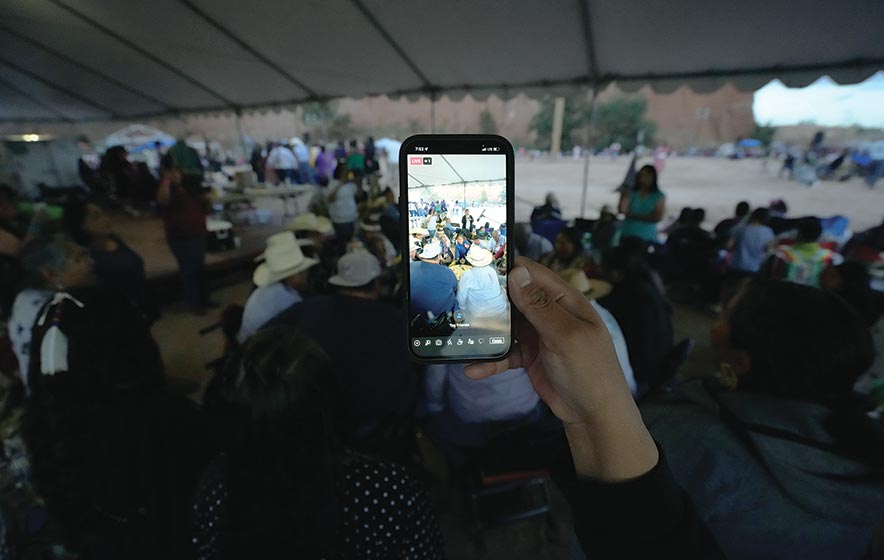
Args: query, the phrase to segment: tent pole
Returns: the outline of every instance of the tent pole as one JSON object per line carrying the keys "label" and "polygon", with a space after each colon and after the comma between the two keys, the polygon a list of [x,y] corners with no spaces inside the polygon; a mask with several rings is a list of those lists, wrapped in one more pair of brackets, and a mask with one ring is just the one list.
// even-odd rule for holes
{"label": "tent pole", "polygon": [[245,140],[245,136],[241,119],[242,114],[241,110],[236,110],[234,114],[235,116],[235,123],[239,140],[240,145],[243,152],[243,156],[245,161],[249,161],[250,156],[250,152],[248,148],[247,144]]}
{"label": "tent pole", "polygon": [[435,92],[430,91],[430,127],[431,133],[435,133],[436,129],[435,118],[435,103],[436,97]]}
{"label": "tent pole", "polygon": [[583,155],[584,159],[583,180],[582,192],[580,210],[580,219],[585,218],[585,209],[588,187],[589,160],[592,152],[591,143],[596,122],[597,102],[597,98],[599,91],[599,85],[596,81],[592,86],[592,92],[590,102],[588,128],[586,138],[586,144]]}

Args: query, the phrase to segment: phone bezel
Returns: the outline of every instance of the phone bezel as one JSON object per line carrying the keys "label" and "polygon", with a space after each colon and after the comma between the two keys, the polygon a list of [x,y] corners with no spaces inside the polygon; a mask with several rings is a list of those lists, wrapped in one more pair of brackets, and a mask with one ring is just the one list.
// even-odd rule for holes
{"label": "phone bezel", "polygon": [[[418,154],[435,155],[446,154],[471,154],[482,155],[479,150],[483,147],[500,147],[506,158],[506,217],[509,235],[514,223],[514,208],[515,204],[514,189],[514,150],[510,142],[502,136],[485,134],[420,134],[409,137],[402,143],[399,153],[399,177],[400,193],[399,200],[401,221],[400,234],[401,247],[403,308],[406,316],[404,328],[404,337],[412,359],[424,363],[465,363],[498,361],[509,355],[515,342],[514,329],[516,310],[507,291],[511,314],[508,344],[500,353],[480,356],[434,357],[419,356],[414,351],[409,330],[410,318],[409,306],[410,296],[410,281],[408,200],[408,157]],[[515,255],[512,244],[509,240],[506,247],[507,259],[507,276],[512,268]],[[410,152],[416,146],[427,146],[428,150],[421,152]]]}

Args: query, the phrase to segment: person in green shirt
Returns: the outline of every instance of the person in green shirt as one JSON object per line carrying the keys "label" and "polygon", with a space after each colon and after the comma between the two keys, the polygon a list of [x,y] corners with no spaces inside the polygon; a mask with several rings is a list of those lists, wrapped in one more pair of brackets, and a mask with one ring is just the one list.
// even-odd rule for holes
{"label": "person in green shirt", "polygon": [[356,140],[350,140],[350,146],[349,153],[347,157],[347,167],[352,173],[353,177],[353,181],[361,190],[362,186],[362,182],[365,174],[365,157],[359,150]]}
{"label": "person in green shirt", "polygon": [[657,183],[657,171],[652,165],[644,165],[637,174],[634,187],[629,191],[622,192],[619,203],[619,211],[626,216],[621,229],[621,239],[627,237],[637,237],[647,242],[656,242],[658,233],[657,225],[662,219],[665,213],[665,196],[660,190]]}

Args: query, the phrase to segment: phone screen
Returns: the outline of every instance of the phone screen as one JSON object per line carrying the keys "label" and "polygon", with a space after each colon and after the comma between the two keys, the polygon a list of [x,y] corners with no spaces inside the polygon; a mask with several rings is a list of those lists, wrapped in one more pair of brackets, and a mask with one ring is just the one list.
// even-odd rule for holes
{"label": "phone screen", "polygon": [[412,354],[419,359],[430,361],[469,361],[498,359],[508,354],[512,341],[512,314],[506,279],[511,262],[508,234],[512,225],[513,153],[511,145],[503,137],[482,135],[470,136],[424,135],[408,138],[400,151],[400,185],[407,185],[403,198],[403,216],[407,218],[407,233],[404,237],[403,260],[407,262],[408,339]]}

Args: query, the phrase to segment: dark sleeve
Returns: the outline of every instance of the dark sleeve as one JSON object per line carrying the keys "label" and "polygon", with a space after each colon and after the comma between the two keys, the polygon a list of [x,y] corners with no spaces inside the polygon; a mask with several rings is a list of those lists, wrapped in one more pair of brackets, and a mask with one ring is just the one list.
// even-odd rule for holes
{"label": "dark sleeve", "polygon": [[670,558],[687,559],[713,559],[725,558],[718,545],[695,510],[687,494],[675,483],[661,449],[659,463],[650,471],[637,479],[620,483],[604,483],[587,479],[566,483],[563,488],[573,511],[575,532],[587,557],[596,560],[611,558],[622,559]]}
{"label": "dark sleeve", "polygon": [[224,471],[220,460],[215,460],[206,470],[198,484],[194,500],[192,526],[193,533],[192,542],[197,560],[208,560],[223,557],[223,551],[219,549],[219,544],[220,525],[225,521],[228,505],[227,492],[223,481]]}

